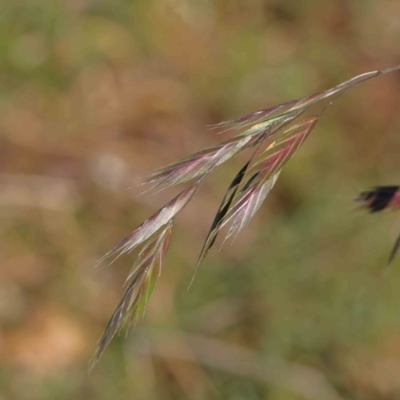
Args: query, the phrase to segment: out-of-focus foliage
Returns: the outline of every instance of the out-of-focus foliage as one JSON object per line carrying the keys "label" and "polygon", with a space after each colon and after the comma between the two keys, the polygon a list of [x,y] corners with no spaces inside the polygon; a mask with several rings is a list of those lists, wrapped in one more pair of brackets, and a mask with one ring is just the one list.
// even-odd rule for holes
{"label": "out-of-focus foliage", "polygon": [[200,248],[227,186],[248,154],[217,168],[176,221],[166,262],[143,319],[127,337],[115,338],[90,376],[85,373],[97,340],[122,295],[122,285],[134,261],[135,253],[122,256],[111,267],[105,263],[94,269],[94,262],[130,231],[179,192],[179,187],[140,196],[142,179],[157,168],[222,140],[204,127],[330,87],[360,73],[400,63],[400,3],[396,0],[315,1],[227,0],[5,0],[0,3],[0,258],[0,400],[102,399],[274,399],[400,399],[400,264],[395,261],[390,275],[384,280],[381,273],[400,224],[396,213],[369,215],[352,212],[352,200],[360,189],[377,184],[399,184],[400,122],[399,117],[400,81],[398,72],[376,78],[349,92],[325,113],[308,139],[287,166],[262,209],[229,247],[229,240],[220,252],[213,251],[199,271],[190,291],[186,291]]}

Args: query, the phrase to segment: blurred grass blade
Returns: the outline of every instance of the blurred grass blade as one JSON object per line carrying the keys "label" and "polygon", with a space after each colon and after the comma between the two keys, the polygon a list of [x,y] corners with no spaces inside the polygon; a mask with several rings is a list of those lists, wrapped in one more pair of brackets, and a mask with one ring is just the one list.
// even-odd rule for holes
{"label": "blurred grass blade", "polygon": [[390,267],[400,247],[400,235],[399,235],[396,241],[389,258],[387,267]]}

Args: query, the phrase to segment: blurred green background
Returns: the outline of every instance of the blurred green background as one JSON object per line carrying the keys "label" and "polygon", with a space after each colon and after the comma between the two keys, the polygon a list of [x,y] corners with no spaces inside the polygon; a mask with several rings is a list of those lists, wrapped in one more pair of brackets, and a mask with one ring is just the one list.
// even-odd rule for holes
{"label": "blurred green background", "polygon": [[97,259],[178,192],[179,188],[139,196],[141,179],[152,170],[222,139],[205,126],[330,87],[360,73],[400,63],[400,2],[396,0],[277,1],[269,0],[3,0],[0,4],[0,261],[0,399],[36,400],[57,399],[180,399],[279,400],[400,399],[400,260],[385,280],[381,273],[400,227],[398,214],[388,212],[371,216],[353,210],[356,192],[374,184],[400,184],[400,76],[398,72],[371,80],[347,93],[323,117],[308,140],[284,170],[274,190],[253,221],[239,235],[234,244],[217,245],[199,271],[191,290],[187,291],[197,256],[225,188],[245,159],[240,157],[217,169],[177,220],[166,265],[144,316],[134,332],[115,338],[90,376],[85,371],[100,334],[123,293],[122,284],[136,255],[130,253],[113,264],[93,268]]}

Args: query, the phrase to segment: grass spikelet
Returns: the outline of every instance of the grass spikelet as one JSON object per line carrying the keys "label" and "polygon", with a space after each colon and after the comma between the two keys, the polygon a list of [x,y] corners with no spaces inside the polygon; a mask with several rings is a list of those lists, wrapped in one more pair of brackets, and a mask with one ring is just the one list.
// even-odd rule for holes
{"label": "grass spikelet", "polygon": [[91,371],[103,352],[114,336],[118,332],[127,324],[135,324],[138,318],[144,313],[145,307],[153,291],[160,274],[163,267],[169,245],[173,221],[170,221],[167,227],[163,230],[151,241],[142,249],[126,281],[127,288],[120,302],[111,317],[98,343],[97,348],[90,365],[89,371]]}
{"label": "grass spikelet", "polygon": [[[295,153],[303,143],[314,127],[319,117],[318,115],[314,115],[293,126],[287,130],[270,146],[260,155],[253,166],[247,173],[251,176],[251,185],[255,185],[255,181],[266,181],[283,167],[283,166]],[[250,181],[246,183],[249,185]]]}
{"label": "grass spikelet", "polygon": [[249,187],[246,191],[244,196],[239,200],[231,210],[221,227],[225,225],[230,219],[235,218],[226,236],[226,240],[235,233],[240,231],[250,220],[258,210],[274,186],[278,178],[280,171],[279,171],[264,182],[257,185]]}
{"label": "grass spikelet", "polygon": [[[315,125],[319,116],[315,115],[306,119],[287,130],[272,144],[259,157],[252,168],[247,172],[251,159],[250,159],[234,178],[227,191],[215,217],[199,256],[196,268],[203,262],[209,251],[215,241],[219,231],[233,218],[235,218],[227,235],[227,239],[235,232],[241,230],[255,214],[273,187],[284,164],[291,158],[307,137]],[[246,174],[247,178],[237,197],[237,192]]]}
{"label": "grass spikelet", "polygon": [[387,208],[395,208],[400,207],[400,186],[396,185],[390,186],[378,186],[374,188],[362,192],[356,200],[363,203],[363,207],[367,208],[371,213],[377,212],[383,210]]}
{"label": "grass spikelet", "polygon": [[140,225],[123,239],[111,250],[98,260],[99,263],[108,258],[114,256],[118,257],[129,252],[149,238],[163,226],[170,222],[186,205],[191,199],[197,190],[202,180],[199,180],[182,192]]}
{"label": "grass spikelet", "polygon": [[[390,186],[378,186],[360,193],[356,200],[362,203],[362,207],[368,209],[372,213],[392,208],[393,209],[398,209],[400,206],[400,185],[392,185]],[[400,247],[400,235],[396,241],[392,250],[389,257],[386,269],[386,274],[396,255]]]}
{"label": "grass spikelet", "polygon": [[207,255],[209,251],[213,245],[216,239],[217,235],[226,215],[229,210],[238,188],[244,176],[249,165],[251,160],[249,160],[241,169],[234,178],[230,184],[218,209],[204,243],[197,261],[196,268],[197,269]]}
{"label": "grass spikelet", "polygon": [[[186,182],[203,174],[226,161],[239,153],[255,145],[260,132],[257,131],[252,135],[230,139],[217,145],[196,153],[168,166],[158,170],[145,181],[145,183],[155,183],[154,188],[164,188]],[[264,128],[260,128],[261,134]]]}
{"label": "grass spikelet", "polygon": [[392,72],[391,68],[386,70],[377,70],[359,75],[334,87],[327,90],[318,92],[295,100],[257,111],[235,119],[221,122],[210,127],[213,129],[229,127],[230,128],[239,129],[249,125],[253,125],[257,123],[263,123],[277,121],[290,116],[300,111],[303,111],[319,101],[332,96],[338,93],[346,91],[359,84],[377,76],[383,73]]}

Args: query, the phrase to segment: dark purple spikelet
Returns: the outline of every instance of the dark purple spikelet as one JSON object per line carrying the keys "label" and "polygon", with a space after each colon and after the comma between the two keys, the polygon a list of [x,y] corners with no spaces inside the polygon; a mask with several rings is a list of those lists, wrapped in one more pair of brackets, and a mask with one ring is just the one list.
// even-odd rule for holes
{"label": "dark purple spikelet", "polygon": [[[373,213],[387,209],[396,209],[400,208],[400,185],[392,185],[390,186],[378,186],[368,190],[361,192],[356,201],[361,202],[363,207],[367,209],[372,213]],[[396,241],[394,246],[391,252],[388,262],[388,267],[392,263],[400,247],[400,235]]]}
{"label": "dark purple spikelet", "polygon": [[400,186],[393,185],[391,186],[378,186],[369,190],[361,192],[359,196],[356,200],[362,202],[364,207],[366,207],[371,213],[376,212],[383,210],[387,208],[400,207]]}

